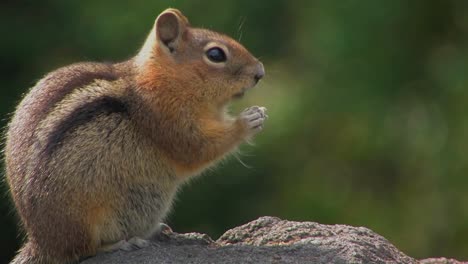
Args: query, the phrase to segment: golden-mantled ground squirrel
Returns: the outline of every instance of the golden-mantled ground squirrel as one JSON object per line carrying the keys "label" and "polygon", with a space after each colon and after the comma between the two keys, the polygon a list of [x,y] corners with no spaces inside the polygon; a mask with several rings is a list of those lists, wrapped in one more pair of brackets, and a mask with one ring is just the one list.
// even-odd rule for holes
{"label": "golden-mantled ground squirrel", "polygon": [[74,64],[49,73],[33,87],[18,106],[7,132],[6,156],[7,178],[13,199],[27,235],[27,241],[12,263],[71,263],[101,251],[145,246],[148,238],[157,231],[170,206],[178,187],[190,177],[199,173],[210,166],[261,130],[266,117],[265,108],[253,106],[245,110],[236,118],[229,117],[225,110],[226,104],[255,85],[265,74],[263,65],[241,45],[229,37],[204,29],[192,28],[184,15],[176,9],[167,9],[159,15],[143,47],[134,58],[118,64],[88,63]]}

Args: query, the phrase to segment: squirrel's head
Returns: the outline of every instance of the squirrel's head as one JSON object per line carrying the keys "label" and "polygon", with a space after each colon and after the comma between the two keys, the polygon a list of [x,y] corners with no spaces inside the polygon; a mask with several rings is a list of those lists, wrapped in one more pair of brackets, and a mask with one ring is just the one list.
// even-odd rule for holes
{"label": "squirrel's head", "polygon": [[158,16],[154,26],[144,46],[135,59],[139,69],[138,81],[141,85],[151,90],[167,89],[179,94],[181,98],[191,99],[199,103],[213,103],[218,106],[222,106],[233,98],[242,96],[245,90],[253,87],[265,74],[263,64],[257,59],[251,55],[249,51],[236,41],[229,37],[206,29],[192,28],[188,20],[178,9],[167,9]]}

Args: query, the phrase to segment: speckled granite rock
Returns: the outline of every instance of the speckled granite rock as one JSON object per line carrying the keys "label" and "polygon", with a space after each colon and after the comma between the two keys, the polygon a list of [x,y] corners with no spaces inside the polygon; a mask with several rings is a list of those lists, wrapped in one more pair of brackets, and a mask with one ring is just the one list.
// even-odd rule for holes
{"label": "speckled granite rock", "polygon": [[430,259],[419,261],[407,256],[391,244],[383,237],[364,227],[354,227],[343,225],[326,225],[310,222],[297,222],[281,220],[274,217],[262,217],[256,220],[228,231],[215,241],[206,235],[197,233],[179,234],[167,231],[155,238],[149,247],[129,252],[118,251],[113,253],[104,254],[85,260],[81,264],[110,263],[118,264],[141,263],[182,263],[205,264],[214,263],[221,264],[254,263],[318,263],[389,263],[458,264],[463,263],[445,259]]}
{"label": "speckled granite rock", "polygon": [[468,262],[456,261],[458,260],[443,258],[428,258],[430,259],[425,259],[420,261],[419,263],[422,264],[468,264]]}

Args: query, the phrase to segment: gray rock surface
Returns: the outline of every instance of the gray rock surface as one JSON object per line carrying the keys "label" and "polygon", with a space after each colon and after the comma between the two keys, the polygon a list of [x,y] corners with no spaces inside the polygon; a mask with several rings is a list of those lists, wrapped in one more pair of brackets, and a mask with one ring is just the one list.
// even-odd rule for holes
{"label": "gray rock surface", "polygon": [[420,261],[419,263],[422,264],[467,264],[468,262],[464,262],[458,261],[454,259],[440,258],[428,258],[430,259],[425,259]]}
{"label": "gray rock surface", "polygon": [[436,264],[440,263],[455,264],[463,263],[445,259],[429,259],[420,262],[404,254],[391,244],[383,237],[364,227],[354,227],[343,225],[326,225],[310,222],[297,222],[281,220],[274,217],[262,217],[256,220],[228,231],[215,241],[206,235],[197,233],[179,234],[167,230],[153,239],[151,245],[145,248],[129,252],[119,251],[101,255],[85,260],[81,264],[111,263],[118,264],[141,263],[183,263],[202,264],[218,263],[222,264],[253,263],[318,263],[413,263]]}

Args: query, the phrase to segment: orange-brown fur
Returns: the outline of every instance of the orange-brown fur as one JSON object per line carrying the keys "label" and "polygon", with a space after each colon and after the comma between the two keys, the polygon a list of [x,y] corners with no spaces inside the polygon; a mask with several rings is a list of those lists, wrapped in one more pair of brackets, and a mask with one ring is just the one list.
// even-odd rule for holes
{"label": "orange-brown fur", "polygon": [[[9,126],[6,149],[7,178],[15,204],[27,235],[27,241],[12,263],[72,263],[83,257],[93,255],[117,242],[135,237],[147,238],[154,232],[169,210],[178,187],[187,179],[213,164],[260,130],[265,117],[263,108],[249,108],[236,118],[225,115],[225,106],[233,97],[254,86],[264,73],[263,65],[238,43],[228,37],[211,31],[190,27],[188,20],[179,10],[169,9],[159,15],[143,47],[136,57],[118,64],[81,63],[62,68],[47,75],[30,91],[19,105]],[[219,48],[226,53],[226,60],[221,62],[208,58],[207,50],[213,47]]]}

